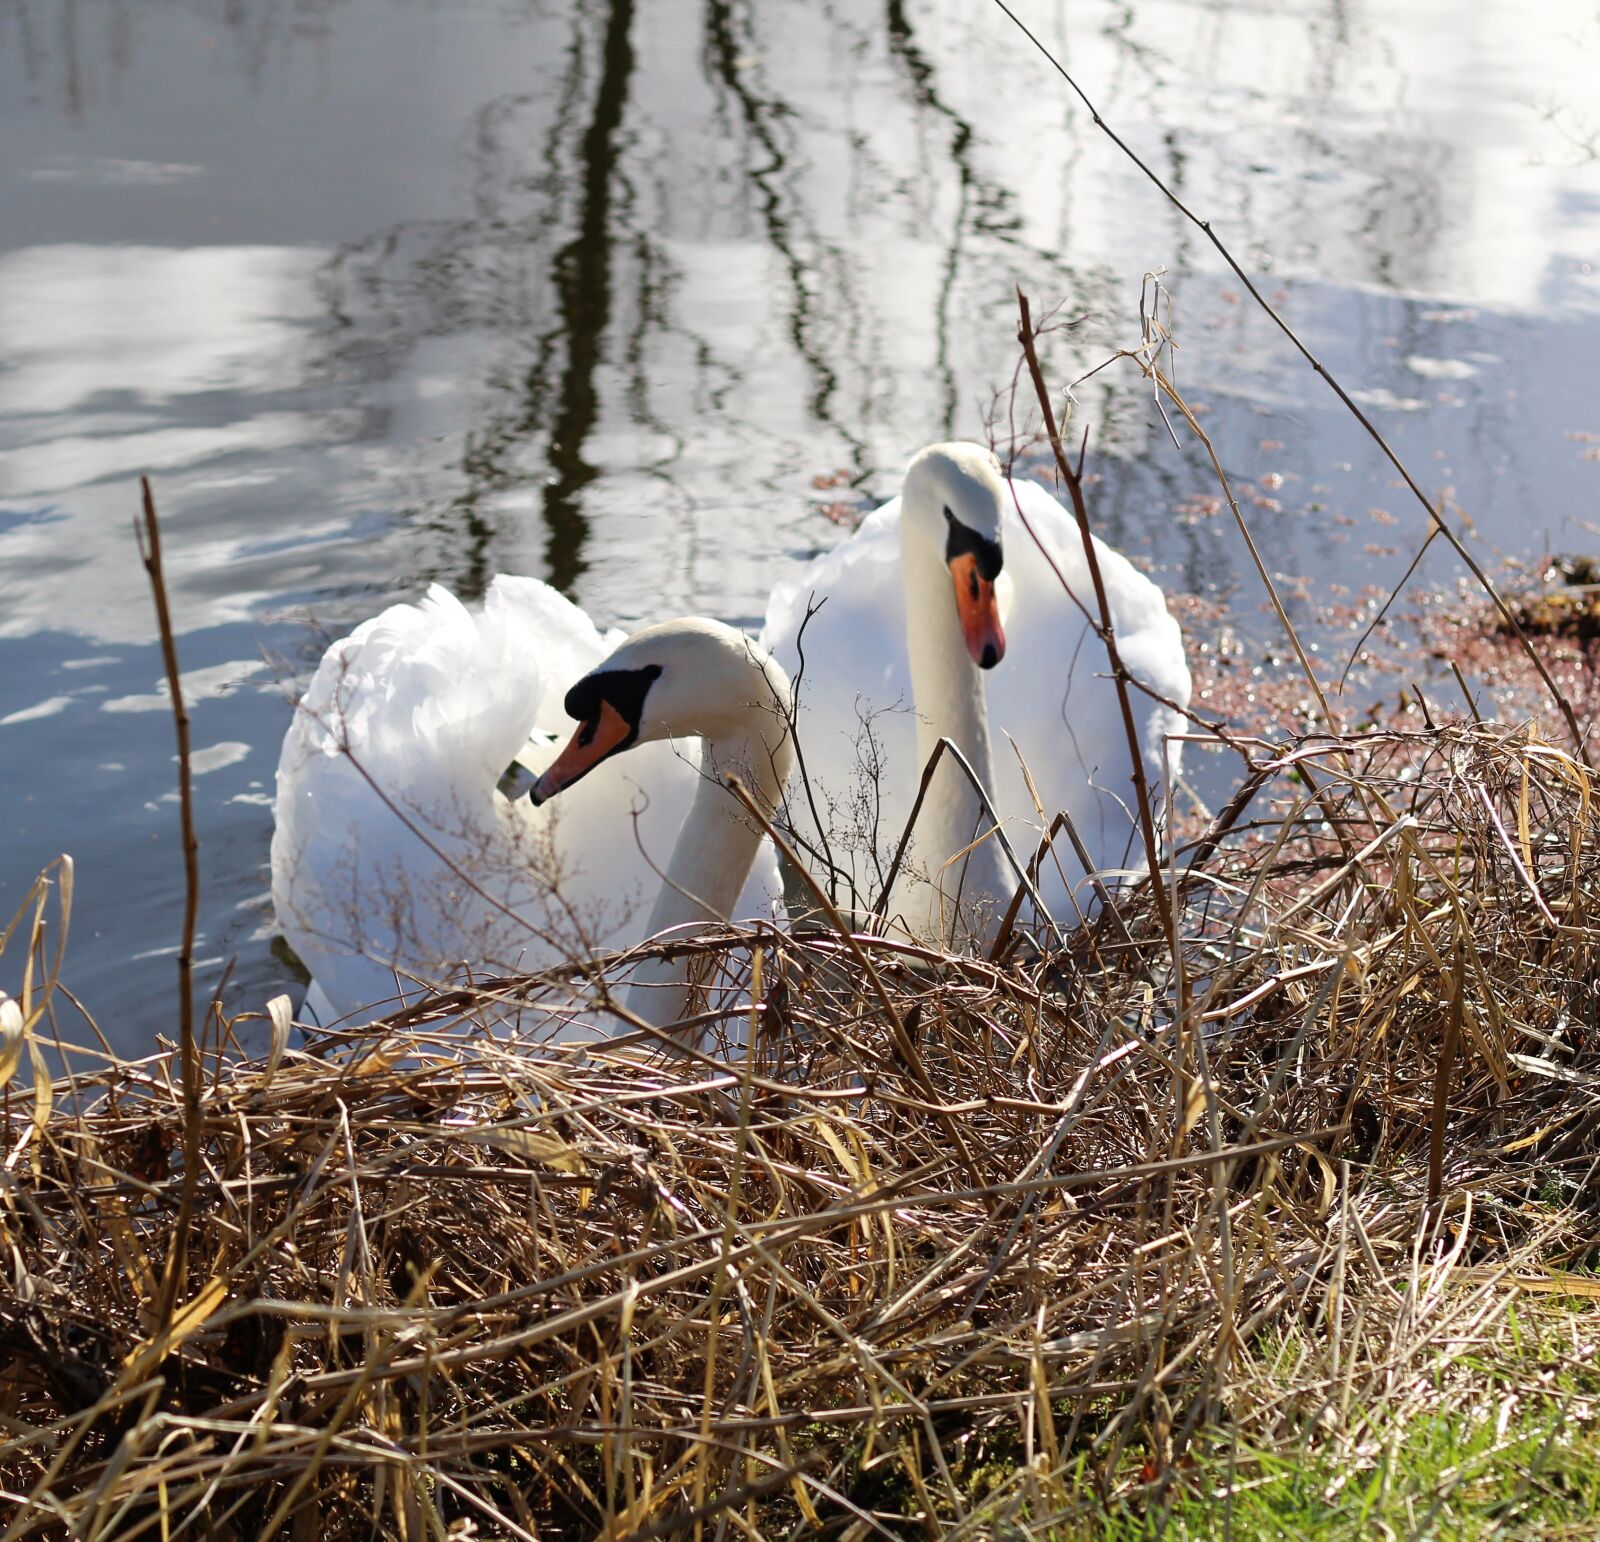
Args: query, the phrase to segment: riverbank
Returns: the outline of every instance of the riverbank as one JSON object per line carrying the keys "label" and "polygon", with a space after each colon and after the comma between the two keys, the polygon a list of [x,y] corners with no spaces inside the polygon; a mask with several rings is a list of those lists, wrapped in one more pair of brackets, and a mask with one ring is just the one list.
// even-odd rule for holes
{"label": "riverbank", "polygon": [[[735,1064],[627,1043],[563,1052],[443,1027],[447,1019],[539,1000],[540,981],[498,981],[477,1006],[459,995],[370,1030],[240,1059],[213,1018],[188,1111],[175,1051],[132,1062],[78,1056],[73,1079],[7,1091],[5,1217],[13,1289],[1,1313],[4,1483],[16,1535],[161,1536],[201,1522],[216,1536],[667,1535],[1015,1536],[1198,1535],[1349,1534],[1408,1513],[1467,1536],[1490,1505],[1503,1529],[1545,1536],[1594,1512],[1593,1122],[1600,837],[1588,767],[1535,732],[1470,725],[1301,739],[1260,753],[1247,788],[1149,884],[1049,959],[970,960],[832,932],[735,934],[700,949],[741,991],[738,1017],[755,1050]],[[8,1036],[10,1066],[70,1029],[71,1004],[53,969],[59,886],[41,891],[30,1027]],[[7,946],[28,948],[32,909]]]}

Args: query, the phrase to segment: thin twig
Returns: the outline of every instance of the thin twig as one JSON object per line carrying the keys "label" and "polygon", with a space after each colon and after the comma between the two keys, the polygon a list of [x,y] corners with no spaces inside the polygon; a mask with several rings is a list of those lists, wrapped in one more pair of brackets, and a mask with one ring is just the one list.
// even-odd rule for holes
{"label": "thin twig", "polygon": [[[1080,476],[1067,459],[1038,356],[1027,296],[1018,288],[1016,292],[1020,311],[1018,334],[1057,468],[1069,492],[1096,598],[1098,621],[1090,619],[1107,652],[1130,757],[1139,822],[1150,885],[1168,945],[1175,953],[1177,944],[1174,916],[1160,864],[1161,846],[1155,830],[1150,789],[1144,765],[1142,745],[1133,713],[1129,689],[1131,674],[1124,663],[1116,641],[1114,621],[1090,525]],[[1033,529],[1013,491],[1016,512],[1063,588],[1071,591],[1049,551]]]}
{"label": "thin twig", "polygon": [[184,1182],[154,1314],[158,1337],[168,1330],[176,1301],[184,1288],[188,1236],[200,1166],[200,1115],[201,1071],[194,1019],[193,957],[199,902],[198,841],[194,821],[189,718],[184,701],[174,629],[163,571],[159,521],[148,476],[140,477],[143,522],[134,524],[140,556],[152,589],[176,735],[185,900],[177,958],[181,1080],[183,1099]]}

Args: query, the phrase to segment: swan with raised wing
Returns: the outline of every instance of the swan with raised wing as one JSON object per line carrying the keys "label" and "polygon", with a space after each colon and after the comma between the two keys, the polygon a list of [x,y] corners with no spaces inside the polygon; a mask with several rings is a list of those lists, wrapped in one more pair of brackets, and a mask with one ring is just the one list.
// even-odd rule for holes
{"label": "swan with raised wing", "polygon": [[[428,986],[531,970],[713,921],[773,917],[781,888],[770,843],[721,778],[737,773],[759,807],[774,808],[792,763],[789,681],[766,651],[734,629],[702,618],[661,623],[625,640],[600,634],[581,610],[538,580],[501,576],[475,613],[437,584],[420,603],[393,606],[329,648],[294,715],[279,763],[272,858],[273,900],[285,937],[315,978],[308,1005],[321,1022],[418,996]],[[653,1024],[676,1022],[685,1007],[687,980],[682,963],[640,966],[628,1004]],[[530,797],[506,797],[499,784],[514,759],[538,776]]]}
{"label": "swan with raised wing", "polygon": [[[1143,866],[1128,740],[1104,644],[1087,619],[1097,608],[1078,526],[1042,485],[1005,478],[993,453],[976,444],[948,443],[926,448],[910,462],[900,496],[870,514],[856,533],[771,593],[762,640],[797,684],[797,730],[808,787],[790,792],[786,814],[817,869],[841,870],[857,909],[880,890],[926,766],[941,736],[951,738],[987,789],[1014,850],[1027,863],[1061,810],[1067,813],[1097,872]],[[915,936],[948,941],[986,939],[1018,885],[966,776],[947,756],[939,765],[916,823],[909,855],[890,892],[887,913]],[[1137,737],[1145,773],[1158,799],[1178,768],[1180,746],[1167,738],[1180,729],[1191,686],[1181,634],[1157,585],[1096,537],[1119,649],[1131,674],[1156,694],[1131,691]],[[1042,898],[1059,923],[1073,925],[1094,903],[1071,840],[1058,836],[1038,872]]]}

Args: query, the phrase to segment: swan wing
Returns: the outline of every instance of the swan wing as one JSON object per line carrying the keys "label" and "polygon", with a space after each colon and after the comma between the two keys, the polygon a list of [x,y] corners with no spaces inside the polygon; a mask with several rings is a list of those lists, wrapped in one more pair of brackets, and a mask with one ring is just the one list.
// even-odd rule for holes
{"label": "swan wing", "polygon": [[914,798],[918,775],[915,720],[907,649],[899,531],[899,498],[872,512],[853,536],[813,560],[797,577],[780,583],[772,592],[761,638],[795,684],[801,771],[791,778],[785,815],[815,875],[824,881],[829,867],[839,870],[835,898],[858,907],[877,895]]}
{"label": "swan wing", "polygon": [[280,756],[272,851],[273,895],[281,926],[334,1012],[345,1013],[406,994],[417,980],[445,978],[464,959],[485,961],[516,946],[515,905],[527,880],[494,785],[558,690],[571,660],[603,657],[604,643],[582,612],[536,580],[496,583],[483,610],[474,612],[437,584],[418,603],[393,605],[329,648],[294,713]]}
{"label": "swan wing", "polygon": [[[997,804],[1018,848],[1032,847],[1058,811],[1066,810],[1097,868],[1142,867],[1128,739],[1105,648],[1086,616],[1099,614],[1076,520],[1043,486],[1023,479],[1014,484],[1026,525],[1015,509],[1007,509],[1004,533],[1006,568],[1015,584],[1005,659],[985,676],[995,767]],[[1192,689],[1180,631],[1160,588],[1118,552],[1096,538],[1096,549],[1122,657],[1133,677],[1178,706],[1186,706]],[[1146,772],[1156,796],[1164,796],[1163,752],[1175,776],[1182,746],[1165,741],[1184,726],[1181,714],[1135,689],[1131,702]],[[1061,865],[1046,863],[1045,899],[1059,921],[1077,920],[1068,889],[1083,903],[1083,867],[1063,835],[1055,844]],[[1045,812],[1042,821],[1018,759],[1024,761]]]}
{"label": "swan wing", "polygon": [[531,732],[563,738],[571,731],[572,721],[563,708],[564,697],[570,686],[609,655],[625,638],[619,628],[601,632],[585,611],[543,581],[517,575],[499,575],[492,580],[484,605],[485,623],[500,628],[507,647],[525,648],[539,658],[536,680],[533,671],[517,669],[518,683],[538,687],[538,699],[518,706],[518,719],[531,706]]}

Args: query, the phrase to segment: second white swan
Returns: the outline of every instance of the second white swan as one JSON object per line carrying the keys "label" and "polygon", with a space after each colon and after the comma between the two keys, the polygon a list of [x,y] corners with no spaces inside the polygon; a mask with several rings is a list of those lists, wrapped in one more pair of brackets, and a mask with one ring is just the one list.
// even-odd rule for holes
{"label": "second white swan", "polygon": [[[915,799],[924,766],[942,735],[956,743],[988,790],[1015,852],[1027,863],[1060,810],[1068,814],[1097,872],[1143,866],[1128,740],[1104,645],[1086,618],[1098,612],[1080,534],[1073,518],[1041,485],[1007,481],[990,451],[970,443],[932,445],[910,462],[901,495],[869,515],[855,535],[773,590],[761,639],[798,684],[797,730],[809,789],[792,790],[787,811],[798,834],[845,872],[857,908],[879,890]],[[988,825],[968,781],[947,757],[936,773],[915,828],[910,868],[901,870],[889,895],[889,915],[920,938],[986,938],[1018,884],[995,839],[971,843]],[[1192,687],[1180,632],[1160,589],[1122,555],[1095,538],[1120,652],[1132,675],[1155,693],[1131,692],[1143,769],[1158,800],[1178,768],[1181,746],[1167,737],[1180,730]],[[1058,921],[1070,926],[1093,906],[1084,868],[1068,839],[1058,836],[1038,875],[1043,900]]]}

